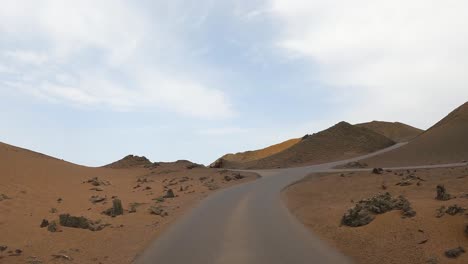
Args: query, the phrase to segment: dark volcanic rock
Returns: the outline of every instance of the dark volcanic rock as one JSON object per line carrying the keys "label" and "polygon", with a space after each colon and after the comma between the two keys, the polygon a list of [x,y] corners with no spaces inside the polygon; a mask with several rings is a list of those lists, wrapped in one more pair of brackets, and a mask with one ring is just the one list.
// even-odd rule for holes
{"label": "dark volcanic rock", "polygon": [[169,189],[163,197],[164,198],[174,198],[176,197],[172,189]]}
{"label": "dark volcanic rock", "polygon": [[373,221],[376,214],[382,214],[389,211],[394,210],[402,210],[402,217],[412,217],[416,215],[416,212],[412,209],[408,200],[402,196],[397,197],[399,198],[393,198],[388,192],[384,194],[379,194],[375,196],[368,199],[362,200],[357,203],[354,208],[349,209],[347,213],[345,213],[342,219],[342,224],[347,226],[356,227],[366,225]]}
{"label": "dark volcanic rock", "polygon": [[465,253],[465,252],[464,248],[460,247],[459,247],[452,249],[448,250],[445,252],[445,256],[449,258],[458,258],[461,254]]}
{"label": "dark volcanic rock", "polygon": [[451,199],[454,198],[454,197],[447,192],[445,187],[443,186],[445,185],[437,185],[436,189],[437,193],[436,198],[437,200],[446,201]]}

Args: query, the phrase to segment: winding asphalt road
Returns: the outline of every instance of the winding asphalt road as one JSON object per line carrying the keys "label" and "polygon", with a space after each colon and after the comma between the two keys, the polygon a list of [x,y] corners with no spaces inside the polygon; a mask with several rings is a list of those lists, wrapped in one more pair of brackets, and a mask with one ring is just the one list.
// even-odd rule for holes
{"label": "winding asphalt road", "polygon": [[[136,261],[137,264],[154,264],[158,263],[185,264],[269,264],[352,263],[350,259],[328,246],[315,236],[291,215],[279,197],[282,189],[311,173],[349,170],[334,170],[333,167],[380,154],[397,148],[404,144],[398,144],[389,148],[367,155],[351,159],[306,167],[255,171],[262,176],[259,180],[236,186],[220,191],[208,197],[174,224],[140,255]],[[410,168],[423,168],[457,166],[468,165],[465,163],[434,166],[422,166]]]}

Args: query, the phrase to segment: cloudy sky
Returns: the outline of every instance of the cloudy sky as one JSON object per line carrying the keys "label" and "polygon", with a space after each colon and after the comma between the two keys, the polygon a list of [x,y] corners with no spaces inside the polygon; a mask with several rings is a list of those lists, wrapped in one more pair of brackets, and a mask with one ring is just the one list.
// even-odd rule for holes
{"label": "cloudy sky", "polygon": [[462,0],[441,1],[437,0],[388,1],[374,0],[228,0],[166,1],[152,0],[130,1],[0,0],[0,141],[38,151],[77,163],[93,166],[102,165],[130,154],[145,155],[155,162],[187,159],[206,164],[226,153],[258,148],[287,139],[318,131],[342,120],[353,123],[374,120],[400,121],[425,129],[468,99],[468,22],[466,18],[467,2]]}

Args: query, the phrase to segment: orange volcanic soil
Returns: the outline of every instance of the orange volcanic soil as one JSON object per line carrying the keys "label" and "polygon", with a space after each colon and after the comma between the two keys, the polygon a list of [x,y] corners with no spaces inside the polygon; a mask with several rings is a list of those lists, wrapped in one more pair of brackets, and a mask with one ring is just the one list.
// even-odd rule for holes
{"label": "orange volcanic soil", "polygon": [[[152,163],[144,157],[129,156],[120,161],[106,167],[92,168],[77,165],[31,151],[0,143],[0,246],[8,246],[6,250],[0,253],[0,263],[46,263],[64,262],[71,263],[129,263],[163,230],[189,208],[217,189],[255,179],[256,175],[249,173],[241,173],[245,178],[237,179],[235,173],[221,170],[211,169],[185,161],[169,163]],[[99,231],[61,226],[59,219],[60,214],[69,214],[73,216],[83,216],[99,225],[103,229]],[[112,218],[102,212],[112,207],[114,199],[122,200],[123,214]],[[57,232],[50,232],[47,227],[40,228],[43,219],[57,223]],[[174,192],[175,198],[162,198],[170,188]],[[164,211],[159,215],[152,214],[150,209],[156,207]],[[16,249],[22,250],[20,254],[15,253]]]}

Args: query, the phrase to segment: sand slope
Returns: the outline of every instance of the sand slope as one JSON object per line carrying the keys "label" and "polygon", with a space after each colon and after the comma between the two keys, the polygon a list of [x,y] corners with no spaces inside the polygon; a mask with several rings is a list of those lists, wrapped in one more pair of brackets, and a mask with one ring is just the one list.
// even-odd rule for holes
{"label": "sand slope", "polygon": [[422,134],[406,145],[396,150],[362,161],[372,166],[388,166],[411,165],[437,164],[446,163],[460,162],[464,160],[468,160],[468,102],[467,102],[452,112],[446,117]]}
{"label": "sand slope", "polygon": [[330,161],[349,158],[378,150],[393,145],[395,142],[373,131],[366,128],[354,126],[345,122],[341,122],[326,130],[312,135],[305,136],[301,141],[290,147],[280,152],[262,159],[241,164],[241,168],[267,168],[290,167],[314,164]]}
{"label": "sand slope", "polygon": [[365,123],[356,124],[356,126],[363,127],[367,128],[375,132],[383,135],[389,138],[398,143],[403,142],[407,142],[413,139],[419,135],[424,131],[414,127],[398,122],[373,121]]}
{"label": "sand slope", "polygon": [[[283,193],[289,208],[294,215],[311,230],[360,264],[372,264],[379,263],[383,264],[406,263],[422,264],[429,263],[450,263],[457,264],[468,263],[468,253],[463,254],[457,259],[452,260],[444,256],[444,251],[461,246],[468,250],[468,240],[465,233],[465,228],[468,223],[465,213],[453,215],[446,214],[440,218],[436,217],[436,210],[443,206],[447,208],[455,204],[468,209],[467,191],[468,187],[468,168],[464,167],[457,168],[427,169],[385,172],[379,175],[369,172],[339,173],[312,175],[300,182],[287,188]],[[417,215],[411,218],[403,218],[400,211],[392,211],[378,215],[370,224],[359,227],[350,227],[341,225],[341,218],[346,211],[354,206],[356,202],[387,191],[394,197],[401,195],[407,198]],[[458,197],[447,201],[435,200],[437,184],[444,184],[449,193]],[[409,186],[400,186],[396,184],[409,175],[415,175],[424,181],[413,180]],[[385,190],[381,189],[383,185],[387,186]],[[429,262],[434,258],[437,262]]]}
{"label": "sand slope", "polygon": [[[222,157],[213,163],[211,166],[222,168],[234,168],[241,167],[243,163],[250,162],[264,158],[273,155],[293,146],[301,140],[299,137],[295,139],[291,139],[278,144],[277,144],[258,150],[242,152],[234,154],[227,154]],[[218,166],[215,165],[218,164]]]}
{"label": "sand slope", "polygon": [[[66,263],[131,263],[135,256],[163,230],[179,216],[198,201],[217,189],[256,178],[251,174],[245,173],[246,178],[238,180],[231,177],[229,182],[225,180],[225,176],[233,176],[232,172],[216,170],[198,166],[191,166],[191,162],[183,161],[168,163],[158,163],[158,166],[147,168],[133,164],[128,169],[98,168],[84,167],[6,144],[0,143],[0,194],[6,195],[10,199],[0,199],[0,245],[7,245],[8,249],[0,255],[0,263],[27,263],[31,260],[39,260],[43,263],[62,263],[62,260],[53,260],[52,254],[64,254],[74,259]],[[92,220],[99,220],[110,225],[101,231],[93,232],[89,230],[64,227],[60,227],[58,232],[53,233],[40,226],[42,220],[56,221],[62,213],[69,213],[75,216],[84,216]],[[113,196],[122,200],[124,215],[115,218],[102,214],[103,210],[111,208]],[[154,205],[162,206],[169,215],[164,217],[150,214],[148,209]],[[159,202],[154,199],[163,196],[170,187],[177,197]],[[86,181],[94,177],[110,185],[94,186]],[[94,195],[105,197],[105,201],[93,204],[89,199]],[[20,249],[24,252],[18,256],[12,256],[6,251]],[[131,202],[140,204],[134,213],[129,212]],[[53,213],[52,207],[58,211]],[[102,190],[92,190],[97,187]]]}

